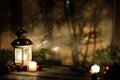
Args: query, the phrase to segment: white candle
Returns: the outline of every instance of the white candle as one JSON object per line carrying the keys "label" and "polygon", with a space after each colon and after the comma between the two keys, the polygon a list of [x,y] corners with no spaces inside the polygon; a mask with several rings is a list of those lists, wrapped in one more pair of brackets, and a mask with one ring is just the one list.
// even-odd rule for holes
{"label": "white candle", "polygon": [[30,63],[29,61],[29,71],[33,72],[36,71],[37,71],[37,63],[35,61],[31,61]]}
{"label": "white candle", "polygon": [[94,64],[91,68],[93,75],[95,73],[99,73],[100,71],[100,66],[95,64],[95,66]]}

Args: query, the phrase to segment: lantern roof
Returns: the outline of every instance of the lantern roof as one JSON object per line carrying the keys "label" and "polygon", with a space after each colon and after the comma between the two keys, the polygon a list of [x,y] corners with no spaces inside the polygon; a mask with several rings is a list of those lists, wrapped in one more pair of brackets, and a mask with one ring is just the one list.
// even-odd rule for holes
{"label": "lantern roof", "polygon": [[30,39],[24,38],[17,38],[19,39],[15,39],[12,43],[13,48],[15,46],[23,46],[28,45],[32,45],[33,43]]}
{"label": "lantern roof", "polygon": [[30,39],[26,38],[27,32],[28,31],[22,29],[18,31],[17,30],[16,34],[18,38],[14,40],[11,44],[13,47],[18,46],[19,46],[32,45],[33,43]]}

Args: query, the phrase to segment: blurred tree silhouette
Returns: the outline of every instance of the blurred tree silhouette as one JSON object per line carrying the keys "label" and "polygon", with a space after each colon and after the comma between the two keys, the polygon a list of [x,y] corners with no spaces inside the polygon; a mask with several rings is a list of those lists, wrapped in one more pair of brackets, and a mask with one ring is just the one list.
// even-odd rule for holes
{"label": "blurred tree silhouette", "polygon": [[[53,33],[54,25],[56,24],[58,29],[60,29],[60,26],[61,28],[63,24],[67,24],[68,30],[69,28],[69,32],[71,39],[69,45],[72,51],[72,57],[74,65],[80,64],[79,63],[79,56],[80,54],[83,58],[83,61],[86,62],[87,62],[87,57],[89,57],[88,53],[91,51],[89,51],[89,47],[92,43],[94,45],[93,50],[93,57],[96,52],[97,47],[96,45],[98,42],[98,37],[100,40],[101,36],[100,34],[101,32],[100,27],[100,23],[106,19],[111,19],[111,17],[112,13],[110,12],[112,9],[109,4],[113,4],[111,2],[106,4],[107,0],[97,0],[99,1],[93,0],[86,0],[88,1],[82,0],[63,0],[64,1],[58,0],[54,0],[50,1],[46,0],[38,0],[39,10],[39,11],[35,17],[37,18],[35,18],[38,24],[40,23],[44,25],[44,30],[45,34],[44,35],[45,39],[47,39],[51,41],[53,40]],[[85,30],[86,28],[90,30],[87,33]],[[83,55],[82,49],[86,49],[85,50]],[[79,45],[81,49],[81,52],[78,48]],[[101,39],[101,42],[99,42],[100,45],[102,41]],[[53,45],[49,45],[50,47]],[[38,16],[42,15],[41,16],[41,17]]]}
{"label": "blurred tree silhouette", "polygon": [[[51,48],[54,46],[53,41],[56,40],[56,41],[61,38],[56,39],[53,34],[55,34],[54,31],[58,31],[59,32],[61,28],[66,27],[68,30],[69,37],[70,35],[69,41],[65,41],[65,46],[69,46],[71,50],[72,54],[72,60],[74,65],[78,65],[80,62],[79,57],[82,56],[83,60],[82,58],[83,63],[87,62],[89,57],[90,57],[92,53],[94,57],[94,54],[96,54],[96,50],[98,49],[98,45],[97,44],[101,45],[103,41],[101,33],[102,32],[102,28],[108,28],[100,25],[105,21],[108,20],[112,21],[112,14],[114,13],[110,12],[113,10],[113,1],[111,0],[88,0],[25,0],[25,1],[23,0],[23,16],[22,14],[23,20],[23,26],[26,27],[32,31],[31,34],[33,34],[33,30],[37,27],[41,29],[42,30],[38,32],[43,32],[43,34],[39,34],[35,39],[38,37],[42,40],[47,40],[50,42],[48,46]],[[62,31],[62,34],[64,35],[68,34],[66,32]],[[55,43],[59,43],[61,46],[61,43],[57,42]],[[42,39],[41,39],[41,35],[42,35]],[[38,30],[38,29],[36,30],[37,32]],[[63,37],[66,38],[66,37],[67,36]],[[90,50],[91,48],[92,50],[92,51]],[[31,27],[32,25],[32,29]],[[59,34],[61,34],[60,32]],[[91,46],[92,44],[92,48]]]}

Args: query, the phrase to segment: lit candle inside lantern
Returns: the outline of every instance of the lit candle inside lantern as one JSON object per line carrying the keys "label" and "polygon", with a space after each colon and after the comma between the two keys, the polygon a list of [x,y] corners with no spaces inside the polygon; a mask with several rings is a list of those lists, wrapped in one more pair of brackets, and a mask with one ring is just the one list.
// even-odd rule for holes
{"label": "lit candle inside lantern", "polygon": [[[20,60],[22,60],[22,53],[19,53],[18,58]],[[26,60],[26,54],[24,54],[24,60]]]}
{"label": "lit candle inside lantern", "polygon": [[37,63],[35,61],[31,61],[30,63],[29,61],[29,71],[33,71],[31,72],[36,71],[37,71]]}

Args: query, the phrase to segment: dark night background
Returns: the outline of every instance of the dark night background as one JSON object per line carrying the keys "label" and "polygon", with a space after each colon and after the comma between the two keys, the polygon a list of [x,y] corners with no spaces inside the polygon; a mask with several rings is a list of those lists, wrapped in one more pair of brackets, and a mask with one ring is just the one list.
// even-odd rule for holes
{"label": "dark night background", "polygon": [[[24,50],[24,51],[20,48],[19,52],[18,49],[15,51],[11,44],[17,37],[16,36],[16,31],[23,29],[27,30],[28,32],[27,38],[31,40],[33,42],[32,49],[32,60],[38,62],[36,63],[40,63],[40,67],[42,70],[42,65],[46,65],[48,67],[49,65],[50,69],[52,69],[51,65],[67,65],[67,67],[72,65],[74,66],[68,70],[74,70],[80,73],[79,75],[78,75],[74,77],[81,76],[84,80],[84,76],[87,77],[86,75],[81,75],[85,72],[89,72],[88,71],[91,65],[95,63],[96,64],[100,65],[100,70],[102,71],[102,75],[96,75],[95,73],[95,78],[99,77],[97,76],[102,76],[106,77],[104,71],[105,70],[111,71],[112,72],[107,72],[109,80],[115,80],[119,78],[120,70],[119,68],[120,66],[120,14],[120,0],[0,0],[0,79],[1,77],[1,72],[7,72],[11,69],[8,65],[12,66],[11,71],[14,71],[16,67],[17,69],[21,71],[21,67],[22,65],[15,67],[13,63],[15,61],[14,57],[19,57],[22,52],[22,57],[20,58],[23,58],[22,63],[25,58],[24,54],[29,54],[28,49]],[[19,76],[19,78],[27,78],[29,77],[23,74],[12,74],[14,73],[10,74],[9,78],[15,78],[12,76]],[[63,72],[62,71],[55,69],[58,75],[56,76],[61,75],[59,78],[55,77],[55,79],[63,79],[64,75],[63,77],[59,72]],[[31,74],[29,79],[35,77],[37,80],[37,76],[34,75],[30,73]],[[110,70],[106,69],[104,69],[107,64],[110,68]],[[42,76],[43,75],[37,73],[37,74],[41,78]],[[73,77],[65,73],[65,74],[61,74],[66,75],[69,77]],[[23,48],[28,48],[28,44],[27,47],[22,45]],[[50,80],[50,76],[48,77],[42,77],[48,79],[49,78]],[[50,75],[52,74],[48,72],[46,75]],[[51,73],[55,76],[56,73]],[[27,69],[27,66],[25,65],[25,69]],[[7,79],[6,75],[4,79]],[[102,80],[102,77],[100,77],[100,80]],[[14,54],[18,54],[17,56]],[[27,57],[31,57],[29,56],[27,55]],[[117,77],[116,79],[113,77]],[[30,51],[31,47],[29,50]]]}
{"label": "dark night background", "polygon": [[[1,35],[4,31],[8,30],[8,29],[14,33],[20,28],[21,21],[20,23],[21,16],[21,13],[19,13],[23,10],[24,11],[22,8],[25,8],[23,7],[21,8],[21,0],[0,0],[0,33]],[[118,40],[119,38],[118,34],[120,33],[118,33],[120,29],[118,29],[120,25],[119,22],[120,21],[119,17],[119,15],[120,17],[119,12],[120,14],[119,9],[120,6],[119,5],[120,1],[118,0],[106,0],[106,3],[111,5],[112,7],[113,5],[113,1],[115,1],[115,9],[116,7],[115,12],[115,16],[114,14],[115,18],[115,27],[117,27],[117,29],[115,28],[116,31],[114,31],[116,36],[115,38]],[[120,43],[120,42],[116,41],[115,43]],[[114,10],[111,10],[112,14]],[[1,41],[0,41],[1,44],[3,42]],[[86,0],[86,2],[88,1],[90,0]],[[115,44],[118,46],[120,45]],[[38,0],[41,1],[43,0]],[[24,13],[23,11],[22,13]],[[76,1],[77,3],[77,0]]]}
{"label": "dark night background", "polygon": [[[55,44],[51,46],[53,47],[59,44],[61,46],[64,48],[63,45],[71,46],[69,47],[72,48],[73,51],[77,51],[77,41],[74,41],[75,40],[82,38],[80,36],[79,38],[80,31],[77,32],[78,25],[81,30],[80,26],[82,23],[85,28],[84,22],[86,24],[99,25],[99,19],[97,23],[97,16],[102,21],[103,18],[103,21],[107,19],[111,21],[112,23],[112,32],[111,30],[112,36],[112,44],[120,49],[120,23],[119,25],[120,17],[120,9],[120,0],[103,0],[103,3],[99,0],[98,1],[94,0],[69,0],[66,2],[67,0],[22,0],[22,3],[21,0],[0,0],[0,49],[12,49],[11,44],[11,43],[16,37],[15,32],[21,28],[21,27],[26,29],[30,34],[29,35],[33,41],[34,42],[40,41],[48,40],[52,43],[48,45]],[[71,26],[73,30],[69,35],[65,35],[68,33],[64,31],[65,30],[63,26],[69,26],[69,31]],[[102,17],[101,19],[97,13],[97,9],[99,13],[100,12],[99,9],[102,10],[106,10],[105,15],[101,16]],[[100,5],[98,7],[95,7],[95,10],[92,10],[92,8],[91,6],[94,5],[96,6],[95,3]],[[71,40],[72,39],[68,37],[73,33],[72,38],[74,40],[72,41],[71,42],[66,40]],[[90,18],[89,17],[91,11],[93,11],[93,15],[92,19]],[[54,29],[53,25],[57,25],[57,28]],[[108,23],[109,26],[111,26],[111,23]],[[63,36],[62,38],[58,37],[62,35]],[[107,33],[109,34],[105,34],[106,36],[111,34]],[[90,20],[91,19],[90,23],[88,22],[86,22]],[[59,30],[62,29],[63,29],[63,32]],[[68,50],[71,54],[72,52],[71,50],[71,52]],[[53,34],[54,35],[56,36],[54,38]],[[57,35],[54,34],[56,34],[57,32]],[[94,36],[96,35],[95,33]],[[53,42],[51,41],[54,40]]]}

